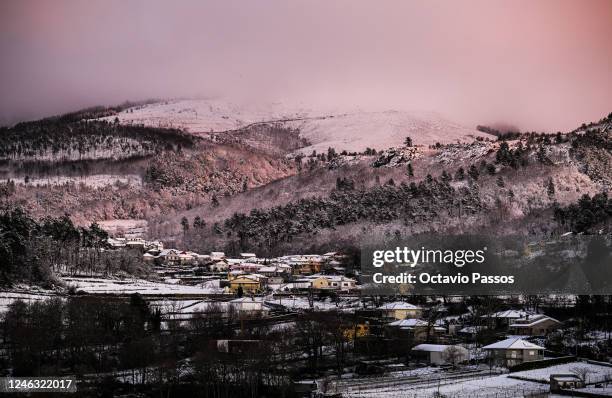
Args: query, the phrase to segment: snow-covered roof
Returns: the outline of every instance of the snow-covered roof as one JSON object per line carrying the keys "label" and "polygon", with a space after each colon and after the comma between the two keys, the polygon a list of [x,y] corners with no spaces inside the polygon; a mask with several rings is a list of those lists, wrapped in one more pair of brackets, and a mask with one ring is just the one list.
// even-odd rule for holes
{"label": "snow-covered roof", "polygon": [[424,321],[419,319],[409,318],[410,319],[405,319],[399,320],[389,323],[390,326],[406,327],[423,326],[427,326],[427,322]]}
{"label": "snow-covered roof", "polygon": [[[388,324],[389,326],[393,326],[398,327],[401,329],[411,329],[415,327],[427,327],[429,322],[419,319],[410,318],[408,319],[404,319],[395,321]],[[431,326],[437,331],[445,331],[445,329],[439,326],[435,326],[432,324]]]}
{"label": "snow-covered roof", "polygon": [[417,351],[438,352],[442,352],[446,350],[447,348],[451,347],[455,347],[464,348],[460,346],[447,345],[435,344],[420,344],[412,348],[412,351]]}
{"label": "snow-covered roof", "polygon": [[476,333],[487,328],[486,326],[466,326],[458,331],[458,333]]}
{"label": "snow-covered roof", "polygon": [[533,318],[529,319],[522,320],[521,322],[509,325],[510,327],[521,328],[526,328],[531,327],[548,320],[552,321],[556,323],[560,324],[561,322],[553,318],[549,317],[545,315],[541,315],[539,316],[534,316]]}
{"label": "snow-covered roof", "polygon": [[482,347],[484,349],[535,349],[542,350],[545,348],[532,343],[519,338],[510,338],[505,340],[504,340]]}
{"label": "snow-covered roof", "polygon": [[489,314],[481,316],[481,318],[498,318],[515,319],[524,318],[529,315],[533,315],[533,314],[523,310],[507,310],[505,311],[501,311],[491,314]]}
{"label": "snow-covered roof", "polygon": [[420,308],[412,304],[406,302],[396,301],[397,302],[386,303],[380,306],[379,308],[385,310],[409,310],[418,309]]}

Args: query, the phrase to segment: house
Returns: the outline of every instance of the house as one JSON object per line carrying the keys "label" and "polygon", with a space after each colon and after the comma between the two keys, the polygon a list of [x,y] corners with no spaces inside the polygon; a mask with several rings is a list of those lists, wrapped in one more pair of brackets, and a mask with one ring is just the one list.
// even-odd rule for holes
{"label": "house", "polygon": [[322,290],[347,291],[352,290],[356,288],[356,280],[347,277],[336,275],[323,275],[317,274],[316,275],[312,275],[303,279],[309,279],[311,282],[311,286],[313,289]]}
{"label": "house", "polygon": [[147,251],[154,250],[158,252],[159,252],[164,249],[164,246],[162,242],[160,241],[145,241],[145,250],[149,250]]}
{"label": "house", "polygon": [[163,263],[167,265],[174,265],[179,263],[180,259],[179,255],[181,255],[179,251],[175,249],[165,249],[160,252],[160,253],[158,257],[162,262]]}
{"label": "house", "polygon": [[258,273],[261,267],[263,265],[246,262],[241,262],[243,263],[234,264],[230,266],[231,271],[232,270],[240,270],[249,273]]}
{"label": "house", "polygon": [[141,238],[130,238],[126,240],[125,246],[126,248],[140,251],[144,251],[145,249],[145,240]]}
{"label": "house", "polygon": [[229,266],[227,261],[223,260],[219,260],[210,264],[208,267],[211,272],[225,272],[229,270]]}
{"label": "house", "polygon": [[152,254],[147,252],[143,254],[143,261],[148,262],[153,262],[155,259],[157,257]]}
{"label": "house", "polygon": [[249,259],[256,258],[256,255],[253,253],[240,253],[240,257],[243,259]]}
{"label": "house", "polygon": [[564,389],[570,389],[585,388],[585,382],[576,374],[568,373],[570,374],[550,374],[550,393],[557,393]]}
{"label": "house", "polygon": [[267,277],[269,284],[279,284],[284,282],[283,274],[283,270],[278,268],[277,266],[261,266],[258,271],[258,273]]}
{"label": "house", "polygon": [[561,322],[555,319],[542,314],[538,315],[528,316],[525,318],[516,320],[511,324],[509,326],[510,333],[517,335],[544,336],[550,332],[560,327]]}
{"label": "house", "polygon": [[321,271],[322,265],[325,261],[325,257],[318,255],[294,255],[290,256],[284,256],[279,258],[280,261],[288,264],[292,266],[294,275],[306,275],[313,274],[317,273]]}
{"label": "house", "polygon": [[186,251],[181,251],[178,256],[179,262],[182,265],[193,265],[197,264],[197,253]]}
{"label": "house", "polygon": [[420,318],[422,314],[421,308],[406,302],[396,301],[397,302],[385,303],[379,307],[385,317],[397,319],[397,320],[409,318]]}
{"label": "house", "polygon": [[507,329],[511,323],[519,319],[524,318],[530,315],[533,315],[533,313],[521,310],[506,310],[480,316],[487,321],[490,328],[499,329]]}
{"label": "house", "polygon": [[302,290],[306,290],[311,288],[312,286],[312,280],[310,279],[305,278],[301,278],[292,281],[291,284],[294,289]]}
{"label": "house", "polygon": [[313,289],[324,290],[322,289],[327,289],[330,287],[330,283],[328,278],[323,276],[318,277],[311,280],[311,286]]}
{"label": "house", "polygon": [[267,279],[263,275],[253,274],[244,274],[234,275],[230,274],[229,277],[230,290],[234,293],[238,292],[241,286],[243,293],[255,293],[260,291],[264,289],[267,285]]}
{"label": "house", "polygon": [[225,253],[223,252],[211,252],[210,255],[211,261],[215,261],[224,260],[225,258]]}
{"label": "house", "polygon": [[457,331],[457,334],[461,336],[471,338],[475,338],[478,334],[487,329],[487,326],[483,325],[481,326],[466,326],[462,328]]}
{"label": "house", "polygon": [[526,362],[544,359],[543,358],[543,354],[544,348],[532,343],[519,338],[510,338],[483,347],[483,350],[487,351],[491,360],[494,364],[509,367],[517,365]]}
{"label": "house", "polygon": [[238,312],[243,313],[247,313],[251,314],[268,312],[269,308],[264,305],[263,300],[252,297],[242,297],[229,301],[230,305],[235,308]]}
{"label": "house", "polygon": [[356,287],[356,280],[346,277],[333,275],[334,276],[328,276],[330,287],[335,290],[346,291],[354,290]]}
{"label": "house", "polygon": [[121,248],[125,248],[126,246],[126,239],[124,238],[115,238],[109,237],[107,240],[108,245],[112,248],[114,249]]}
{"label": "house", "polygon": [[469,361],[469,352],[465,347],[458,345],[426,344],[420,344],[412,348],[411,355],[414,359],[419,359],[431,364],[438,365],[455,364]]}
{"label": "house", "polygon": [[421,342],[430,339],[436,339],[446,332],[445,328],[429,323],[426,321],[418,319],[403,319],[392,322],[387,325],[387,329],[392,334],[394,334],[398,337],[404,337],[409,338],[416,342]]}

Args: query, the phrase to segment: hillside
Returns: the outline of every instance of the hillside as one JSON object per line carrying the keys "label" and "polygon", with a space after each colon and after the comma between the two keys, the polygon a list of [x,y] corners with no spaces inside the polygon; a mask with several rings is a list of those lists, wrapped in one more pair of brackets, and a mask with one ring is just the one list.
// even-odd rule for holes
{"label": "hillside", "polygon": [[[566,134],[551,135],[530,133],[512,135],[497,141],[473,137],[470,131],[435,117],[420,119],[404,112],[358,113],[316,117],[304,110],[287,111],[284,107],[232,108],[224,102],[177,101],[92,109],[4,128],[0,145],[0,206],[21,206],[37,218],[68,213],[76,224],[87,225],[92,221],[105,221],[104,225],[135,225],[134,229],[179,245],[201,250],[222,247],[258,250],[281,249],[284,245],[311,244],[341,239],[358,240],[375,232],[408,234],[429,228],[439,231],[455,228],[463,230],[493,227],[516,232],[528,228],[548,233],[568,228],[552,218],[554,210],[577,203],[585,193],[591,197],[610,190],[611,176],[610,116]],[[352,138],[353,149],[365,144],[368,150],[353,153],[330,149]],[[197,219],[205,221],[186,231],[183,218],[191,225]],[[576,218],[575,208],[556,215]],[[404,138],[410,135],[415,145],[404,147]],[[361,134],[390,126],[395,128],[372,134]],[[568,219],[568,226],[583,224]],[[418,144],[435,140],[430,146]]]}
{"label": "hillside", "polygon": [[401,145],[406,136],[411,136],[417,145],[432,145],[436,143],[471,142],[475,137],[494,138],[493,136],[454,123],[433,112],[417,112],[395,111],[372,112],[356,109],[313,109],[279,103],[238,105],[219,100],[173,100],[126,109],[105,120],[110,120],[116,116],[121,124],[143,124],[147,126],[170,128],[178,128],[200,136],[208,136],[214,133],[239,130],[254,124],[265,123],[273,123],[285,127],[299,130],[301,137],[311,144],[299,150],[306,155],[314,151],[323,152],[332,147],[339,151],[360,152],[369,147],[379,150]]}
{"label": "hillside", "polygon": [[0,130],[0,182],[0,206],[20,205],[36,217],[60,215],[68,212],[74,221],[83,224],[93,221],[124,219],[146,220],[157,215],[171,213],[214,202],[213,198],[231,195],[295,173],[297,165],[283,156],[288,150],[303,145],[295,133],[272,127],[244,133],[244,139],[232,139],[204,140],[177,129],[121,124],[115,121],[95,120],[99,115],[115,115],[122,108],[95,108],[57,117],[22,123]]}
{"label": "hillside", "polygon": [[[558,234],[575,229],[579,232],[598,227],[607,228],[612,210],[606,196],[603,200],[603,213],[595,217],[583,214],[581,209],[590,206],[584,195],[593,198],[609,191],[611,179],[610,129],[604,124],[599,128],[560,135],[524,134],[512,140],[497,142],[476,141],[469,144],[449,144],[434,148],[398,148],[374,155],[338,155],[292,176],[253,190],[223,199],[218,207],[195,208],[180,215],[153,220],[152,229],[158,234],[196,248],[225,247],[228,251],[253,250],[263,253],[272,253],[348,240],[355,244],[376,234],[391,234],[408,235],[417,231],[464,232]],[[206,228],[181,232],[179,221],[182,216],[191,222],[196,216],[208,222]]]}

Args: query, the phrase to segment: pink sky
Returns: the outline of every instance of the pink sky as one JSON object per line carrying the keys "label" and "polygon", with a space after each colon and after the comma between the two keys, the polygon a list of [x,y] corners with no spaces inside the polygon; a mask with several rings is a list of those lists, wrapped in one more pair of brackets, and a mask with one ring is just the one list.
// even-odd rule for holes
{"label": "pink sky", "polygon": [[315,107],[320,104],[379,109],[434,109],[464,124],[507,122],[529,130],[568,130],[585,121],[596,120],[612,112],[612,0],[571,1],[567,0],[372,1],[336,0],[304,1],[122,1],[4,0],[0,2],[0,119],[8,120],[46,115],[97,104],[110,104],[152,97],[212,96],[243,99],[300,101]]}

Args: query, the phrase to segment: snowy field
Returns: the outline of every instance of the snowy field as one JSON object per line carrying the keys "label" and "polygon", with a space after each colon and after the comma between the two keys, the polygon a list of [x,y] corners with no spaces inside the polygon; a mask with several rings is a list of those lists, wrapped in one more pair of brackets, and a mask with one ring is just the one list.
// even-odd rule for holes
{"label": "snowy field", "polygon": [[[169,127],[180,128],[195,134],[205,135],[209,133],[238,129],[253,123],[277,121],[288,127],[299,128],[302,136],[313,144],[300,152],[310,153],[314,150],[325,152],[330,145],[338,150],[362,151],[367,147],[382,149],[402,145],[406,136],[410,134],[415,144],[453,143],[458,141],[471,142],[475,136],[493,137],[450,121],[437,113],[420,111],[368,111],[355,108],[350,109],[322,108],[314,110],[302,105],[292,105],[280,103],[263,103],[243,105],[235,104],[225,101],[224,100],[176,100],[157,103],[128,109],[116,115],[121,123],[143,124],[155,127]],[[114,120],[115,116],[110,116],[106,120]]]}
{"label": "snowy field", "polygon": [[45,300],[50,298],[59,297],[52,292],[43,291],[37,292],[33,292],[5,291],[0,291],[0,313],[3,313],[7,311],[9,305],[13,302],[17,300],[21,300],[27,303],[32,303],[38,301]]}
{"label": "snowy field", "polygon": [[337,386],[333,386],[334,390],[348,397],[411,398],[428,398],[435,397],[438,393],[447,398],[472,397],[482,398],[487,397],[507,398],[514,397],[523,397],[529,394],[548,392],[548,386],[543,384],[509,378],[505,375],[489,375],[486,370],[472,371],[444,372],[437,368],[428,367],[411,371],[396,372],[382,377],[374,377],[358,378],[340,382]]}
{"label": "snowy field", "polygon": [[573,373],[575,369],[585,369],[586,379],[587,384],[592,383],[599,383],[608,380],[612,380],[612,367],[584,362],[570,362],[572,363],[560,364],[545,368],[512,373],[512,376],[520,377],[525,379],[529,379],[534,381],[549,382],[551,374],[566,374]]}
{"label": "snowy field", "polygon": [[[579,368],[586,369],[587,383],[600,383],[610,379],[612,372],[612,367],[582,362],[572,362],[572,363],[556,365],[545,368],[500,375],[490,375],[486,368],[469,368],[453,372],[447,372],[435,367],[428,367],[405,371],[388,373],[380,376],[362,377],[354,377],[332,381],[330,385],[331,391],[343,394],[348,397],[364,397],[425,398],[434,397],[438,393],[447,398],[472,397],[495,397],[499,398],[522,397],[530,394],[545,393],[549,391],[548,383],[551,374],[570,373]],[[590,390],[602,394],[608,394],[609,388],[597,388],[589,386]]]}
{"label": "snowy field", "polygon": [[77,291],[81,291],[92,294],[113,294],[122,295],[138,293],[144,296],[151,295],[172,295],[176,296],[185,295],[214,294],[223,293],[223,289],[219,287],[219,280],[210,280],[194,285],[183,285],[175,283],[153,282],[140,279],[114,279],[94,278],[72,277],[62,278],[68,286],[74,286]]}

